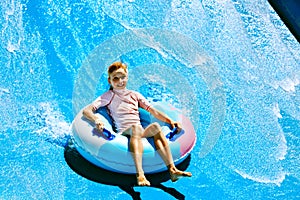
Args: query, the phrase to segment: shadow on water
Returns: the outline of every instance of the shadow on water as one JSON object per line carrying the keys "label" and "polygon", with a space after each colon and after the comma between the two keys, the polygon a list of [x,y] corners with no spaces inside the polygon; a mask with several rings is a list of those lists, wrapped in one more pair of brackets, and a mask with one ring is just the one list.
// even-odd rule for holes
{"label": "shadow on water", "polygon": [[[134,189],[134,186],[137,186],[136,181],[136,176],[133,174],[123,174],[110,171],[100,168],[91,163],[81,156],[72,144],[66,146],[64,153],[64,156],[67,163],[72,170],[78,174],[92,181],[99,183],[108,185],[117,186],[121,189],[126,192],[135,200],[140,199],[140,192],[136,192]],[[174,188],[170,188],[163,185],[162,186],[162,182],[165,182],[171,179],[167,171],[151,174],[146,175],[147,179],[151,182],[151,187],[157,188],[171,195],[177,199],[185,199],[185,196]],[[191,160],[190,154],[182,163],[176,165],[178,169],[182,170],[186,170]]]}

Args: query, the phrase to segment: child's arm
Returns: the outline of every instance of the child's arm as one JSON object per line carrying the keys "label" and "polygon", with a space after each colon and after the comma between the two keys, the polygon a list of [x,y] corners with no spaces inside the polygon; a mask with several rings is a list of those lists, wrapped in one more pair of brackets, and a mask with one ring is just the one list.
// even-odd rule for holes
{"label": "child's arm", "polygon": [[176,122],[171,119],[166,115],[163,113],[152,107],[150,107],[149,110],[150,113],[156,118],[164,122],[169,123],[172,127],[173,128],[177,127],[179,130],[180,132],[181,128],[181,124],[178,122]]}
{"label": "child's arm", "polygon": [[92,122],[95,123],[97,129],[101,131],[103,130],[104,126],[103,122],[95,115],[95,111],[93,105],[92,104],[88,105],[85,109],[84,107],[83,113],[84,118],[85,117]]}

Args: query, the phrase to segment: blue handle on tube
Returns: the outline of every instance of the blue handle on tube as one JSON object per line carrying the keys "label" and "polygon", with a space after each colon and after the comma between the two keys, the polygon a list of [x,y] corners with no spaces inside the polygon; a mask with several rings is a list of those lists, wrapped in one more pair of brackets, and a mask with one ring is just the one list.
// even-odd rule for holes
{"label": "blue handle on tube", "polygon": [[178,133],[178,128],[176,127],[172,129],[170,133],[168,133],[166,137],[171,140],[174,136],[175,135]]}
{"label": "blue handle on tube", "polygon": [[106,136],[108,140],[113,140],[115,137],[115,135],[114,135],[108,130],[104,128],[103,131],[103,132]]}

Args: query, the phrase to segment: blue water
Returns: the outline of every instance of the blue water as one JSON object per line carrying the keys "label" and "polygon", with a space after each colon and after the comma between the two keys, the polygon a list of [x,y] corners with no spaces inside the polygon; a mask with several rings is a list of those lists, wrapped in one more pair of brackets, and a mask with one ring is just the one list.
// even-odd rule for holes
{"label": "blue water", "polygon": [[[170,0],[145,1],[133,0],[122,1],[62,0],[2,0],[0,14],[1,45],[0,50],[0,157],[0,199],[172,199],[300,199],[300,87],[300,46],[268,3],[262,0],[188,0],[184,1]],[[69,141],[71,135],[70,126],[76,112],[108,88],[105,68],[114,60],[122,60],[129,65],[130,82],[129,88],[140,91],[151,101],[167,101],[179,108],[192,120],[197,133],[197,141],[188,168],[193,174],[192,178],[182,179],[175,183],[168,181],[162,182],[160,187],[134,187],[135,193],[131,193],[120,187],[91,179],[73,170],[67,162],[68,149],[73,148]],[[94,176],[102,175],[96,168]],[[73,161],[78,156],[73,152]],[[77,167],[84,169],[86,164]]]}

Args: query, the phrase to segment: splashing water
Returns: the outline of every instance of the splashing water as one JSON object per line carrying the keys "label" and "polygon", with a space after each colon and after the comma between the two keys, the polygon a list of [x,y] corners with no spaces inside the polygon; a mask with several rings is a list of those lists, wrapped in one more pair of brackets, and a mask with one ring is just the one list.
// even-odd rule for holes
{"label": "splashing water", "polygon": [[[36,151],[48,162],[46,151],[50,149],[59,153],[66,144],[71,133],[69,128],[74,115],[84,106],[92,101],[95,97],[108,89],[106,67],[112,62],[120,59],[128,64],[130,80],[128,87],[139,91],[152,101],[167,101],[179,108],[191,119],[197,132],[197,145],[192,153],[193,159],[190,168],[194,171],[195,183],[191,190],[179,185],[183,190],[206,191],[200,187],[219,189],[221,198],[254,198],[249,191],[255,190],[258,198],[275,193],[292,199],[298,195],[296,189],[300,181],[299,140],[300,101],[299,90],[300,46],[293,37],[267,2],[258,0],[248,2],[243,0],[161,1],[85,1],[77,0],[73,2],[53,0],[42,1],[24,0],[6,0],[0,2],[1,9],[0,20],[1,37],[0,46],[1,64],[0,94],[1,130],[0,134],[1,154],[5,171],[1,171],[1,183],[7,183],[16,173],[21,180],[23,170],[12,165],[12,158],[25,159],[24,169],[32,165],[27,159],[34,157]],[[0,198],[4,198],[23,189],[28,197],[36,189],[42,194],[52,189],[42,183],[33,187],[30,178],[25,178],[22,186],[13,180],[1,193]],[[53,170],[54,174],[47,177],[55,183],[56,197],[61,198],[67,189],[64,176],[55,180],[60,172],[58,168],[67,170],[58,160],[51,169],[46,167],[46,171]],[[88,183],[84,182],[82,188],[76,188],[83,198],[89,195]],[[26,173],[26,177],[34,176],[39,183],[39,174],[29,170],[33,175]],[[187,194],[187,198],[198,199],[196,194]],[[204,175],[209,181],[199,185]],[[17,184],[21,189],[13,189]]]}

